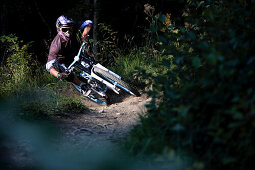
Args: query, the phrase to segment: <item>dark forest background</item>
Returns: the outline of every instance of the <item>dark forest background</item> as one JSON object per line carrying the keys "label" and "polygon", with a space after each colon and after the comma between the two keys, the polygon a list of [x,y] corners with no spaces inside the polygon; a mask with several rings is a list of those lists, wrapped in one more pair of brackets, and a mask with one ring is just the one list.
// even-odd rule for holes
{"label": "dark forest background", "polygon": [[[26,42],[33,41],[41,62],[45,62],[45,56],[40,56],[40,54],[44,53],[47,48],[45,42],[49,43],[53,39],[56,34],[56,28],[55,23],[58,17],[63,14],[72,17],[75,21],[80,21],[88,19],[93,20],[94,18],[94,12],[97,11],[97,24],[102,23],[110,27],[113,31],[118,32],[119,44],[122,44],[124,40],[124,36],[130,37],[134,37],[134,42],[139,44],[143,35],[145,32],[145,28],[148,27],[148,23],[145,19],[146,16],[144,12],[144,4],[148,3],[155,6],[156,12],[170,12],[173,17],[182,16],[184,4],[182,1],[162,0],[144,0],[138,1],[132,0],[122,1],[116,0],[96,1],[96,7],[93,0],[74,0],[70,1],[66,0],[61,1],[57,0],[53,1],[49,0],[3,0],[1,6],[1,12],[0,35],[14,34]],[[92,35],[92,30],[90,34]]]}
{"label": "dark forest background", "polygon": [[[39,119],[47,120],[49,115],[60,114],[66,111],[79,112],[85,108],[80,99],[63,96],[63,92],[70,87],[62,81],[58,81],[45,70],[45,65],[48,53],[49,46],[56,33],[55,22],[60,15],[65,14],[76,20],[90,19],[95,21],[94,30],[90,32],[90,37],[97,40],[90,43],[95,46],[101,63],[121,75],[125,81],[134,85],[152,98],[151,102],[146,106],[148,110],[145,117],[140,117],[140,123],[131,130],[127,138],[122,142],[125,152],[135,159],[142,160],[146,157],[149,161],[158,164],[163,168],[168,167],[165,163],[178,162],[187,169],[196,170],[211,170],[236,169],[245,170],[254,168],[255,148],[255,54],[254,50],[255,44],[255,0],[235,0],[231,1],[217,0],[212,1],[194,0],[124,0],[79,0],[67,1],[31,0],[2,0],[0,15],[0,55],[1,59],[0,72],[0,98],[3,103],[0,108],[6,114],[0,114],[0,144],[5,144],[16,140],[15,130],[20,128],[12,125]],[[5,155],[5,151],[0,150],[0,167],[5,160],[1,155]],[[22,136],[27,135],[27,128],[22,131],[18,131]],[[15,98],[15,109],[10,112]],[[13,133],[9,133],[9,129],[13,129]],[[9,99],[11,104],[5,104]],[[13,113],[15,118],[9,118]],[[35,163],[35,167],[42,168]]]}

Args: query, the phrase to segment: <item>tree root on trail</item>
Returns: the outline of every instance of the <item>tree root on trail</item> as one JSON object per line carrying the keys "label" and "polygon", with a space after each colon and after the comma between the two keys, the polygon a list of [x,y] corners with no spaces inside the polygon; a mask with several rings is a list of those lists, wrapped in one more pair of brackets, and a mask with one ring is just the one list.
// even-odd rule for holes
{"label": "tree root on trail", "polygon": [[70,133],[73,135],[75,135],[82,132],[83,131],[88,132],[92,134],[94,134],[94,133],[91,129],[87,128],[79,128],[81,129],[77,129]]}

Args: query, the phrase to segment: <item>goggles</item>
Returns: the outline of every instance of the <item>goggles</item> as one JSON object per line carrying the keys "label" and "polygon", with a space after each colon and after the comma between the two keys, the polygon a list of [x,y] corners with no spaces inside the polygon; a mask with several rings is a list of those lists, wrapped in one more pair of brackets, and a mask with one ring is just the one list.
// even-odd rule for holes
{"label": "goggles", "polygon": [[71,32],[73,31],[73,27],[61,27],[60,30],[61,31],[64,33],[69,31],[70,32]]}

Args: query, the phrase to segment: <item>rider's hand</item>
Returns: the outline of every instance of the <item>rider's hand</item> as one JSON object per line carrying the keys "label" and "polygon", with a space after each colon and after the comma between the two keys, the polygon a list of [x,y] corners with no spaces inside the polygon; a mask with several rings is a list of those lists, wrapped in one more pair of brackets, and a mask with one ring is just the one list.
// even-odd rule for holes
{"label": "rider's hand", "polygon": [[66,73],[58,73],[58,74],[57,78],[61,80],[66,79],[69,75]]}

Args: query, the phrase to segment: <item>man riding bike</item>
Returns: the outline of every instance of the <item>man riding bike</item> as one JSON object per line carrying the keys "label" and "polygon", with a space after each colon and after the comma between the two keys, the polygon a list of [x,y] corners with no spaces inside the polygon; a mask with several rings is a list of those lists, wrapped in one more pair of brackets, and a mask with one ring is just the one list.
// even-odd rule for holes
{"label": "man riding bike", "polygon": [[46,65],[46,70],[51,74],[57,78],[61,80],[66,80],[73,83],[78,86],[86,93],[86,88],[85,84],[80,82],[80,81],[75,75],[71,73],[71,74],[65,72],[65,68],[69,66],[73,60],[75,55],[76,55],[80,47],[80,43],[79,42],[76,38],[76,32],[80,29],[82,33],[82,37],[81,37],[83,41],[87,38],[93,22],[91,20],[87,20],[80,24],[76,22],[72,19],[67,17],[63,15],[58,18],[56,22],[56,26],[58,34],[55,37],[51,44],[49,52],[48,59]]}

